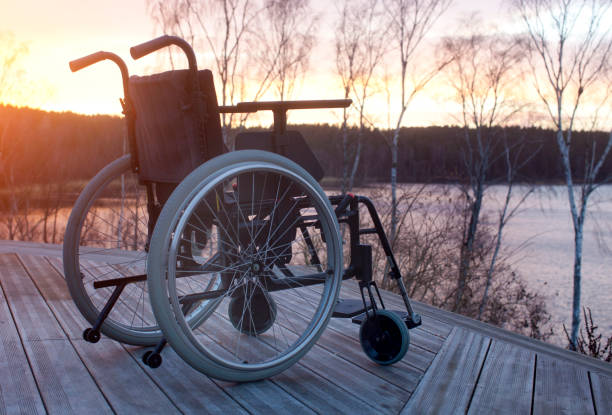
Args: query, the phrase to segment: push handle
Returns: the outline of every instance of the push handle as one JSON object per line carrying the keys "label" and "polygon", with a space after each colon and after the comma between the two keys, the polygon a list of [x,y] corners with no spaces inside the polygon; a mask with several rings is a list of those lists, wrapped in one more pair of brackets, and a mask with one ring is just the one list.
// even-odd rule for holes
{"label": "push handle", "polygon": [[88,66],[107,59],[113,61],[119,68],[121,73],[124,93],[124,98],[120,100],[126,118],[130,151],[132,155],[131,160],[133,170],[137,173],[138,169],[134,131],[134,114],[129,92],[129,75],[127,67],[124,61],[116,54],[109,52],[100,51],[69,62],[69,66],[73,73]]}
{"label": "push handle", "polygon": [[171,36],[165,35],[162,36],[130,48],[130,53],[133,59],[139,59],[155,51],[172,44],[170,40]]}
{"label": "push handle", "polygon": [[127,67],[124,61],[117,55],[110,52],[100,51],[69,62],[70,69],[75,72],[96,63],[107,59],[113,61],[119,68],[121,72],[125,99],[127,100],[129,96],[128,91],[128,83],[129,75]]}
{"label": "push handle", "polygon": [[168,46],[173,45],[179,46],[184,51],[188,58],[189,68],[193,71],[197,71],[197,65],[194,51],[190,45],[184,40],[175,36],[164,35],[160,37],[130,48],[130,54],[135,59],[139,59],[151,53]]}
{"label": "push handle", "polygon": [[109,52],[100,51],[69,62],[69,66],[72,72],[75,72],[103,60],[108,59],[110,54]]}

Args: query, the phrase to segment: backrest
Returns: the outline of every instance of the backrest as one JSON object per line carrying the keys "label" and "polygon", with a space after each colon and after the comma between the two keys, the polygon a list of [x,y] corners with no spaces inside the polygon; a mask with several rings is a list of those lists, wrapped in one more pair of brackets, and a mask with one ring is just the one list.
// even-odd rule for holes
{"label": "backrest", "polygon": [[[135,114],[135,128],[136,150],[139,167],[139,177],[141,181],[177,183],[204,162],[225,152],[222,136],[218,105],[211,70],[202,70],[197,73],[204,104],[202,120],[192,102],[193,98],[190,88],[187,70],[175,70],[144,77],[132,76],[129,80],[129,91]],[[201,144],[205,139],[205,147]]]}

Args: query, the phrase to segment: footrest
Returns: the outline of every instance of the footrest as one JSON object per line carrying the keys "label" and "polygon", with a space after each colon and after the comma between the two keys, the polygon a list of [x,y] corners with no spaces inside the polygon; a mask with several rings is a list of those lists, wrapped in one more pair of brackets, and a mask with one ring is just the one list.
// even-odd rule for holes
{"label": "footrest", "polygon": [[[349,318],[365,313],[366,309],[364,308],[362,300],[354,299],[339,299],[336,304],[332,317],[343,318]],[[371,306],[369,302],[367,302],[367,308],[371,310]]]}
{"label": "footrest", "polygon": [[[422,323],[421,316],[416,313],[413,314],[413,318],[410,318],[409,313],[405,311],[394,310],[390,310],[401,318],[405,323],[408,329],[411,329],[420,326]],[[353,323],[361,325],[363,321],[364,321],[366,317],[366,313],[362,313],[352,318]]]}

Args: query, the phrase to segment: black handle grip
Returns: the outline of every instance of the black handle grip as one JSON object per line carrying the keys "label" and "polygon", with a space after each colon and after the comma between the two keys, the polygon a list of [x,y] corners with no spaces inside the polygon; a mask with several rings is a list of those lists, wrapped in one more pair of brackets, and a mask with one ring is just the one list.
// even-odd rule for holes
{"label": "black handle grip", "polygon": [[138,59],[153,52],[162,48],[168,46],[173,43],[173,36],[164,35],[157,38],[146,42],[136,46],[130,48],[130,53],[133,59]]}
{"label": "black handle grip", "polygon": [[167,46],[174,45],[178,46],[183,50],[186,55],[188,60],[189,68],[195,76],[197,73],[197,66],[195,54],[191,46],[184,40],[175,36],[163,35],[163,36],[130,48],[130,54],[134,59],[138,59],[144,56]]}
{"label": "black handle grip", "polygon": [[129,102],[128,83],[129,75],[127,67],[124,61],[117,55],[110,52],[100,51],[69,62],[70,69],[74,72],[96,63],[107,59],[113,61],[119,68],[121,72],[124,91],[124,100]]}
{"label": "black handle grip", "polygon": [[108,58],[109,52],[100,51],[95,53],[94,53],[78,59],[69,62],[69,65],[72,72],[78,71],[86,67]]}

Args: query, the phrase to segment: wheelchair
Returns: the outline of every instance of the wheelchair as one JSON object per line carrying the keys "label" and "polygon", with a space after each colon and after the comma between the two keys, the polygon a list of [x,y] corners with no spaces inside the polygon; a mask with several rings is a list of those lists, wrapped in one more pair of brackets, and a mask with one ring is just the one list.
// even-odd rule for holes
{"label": "wheelchair", "polygon": [[[232,106],[218,106],[211,71],[198,69],[192,47],[181,38],[166,35],[129,49],[134,60],[174,44],[187,55],[188,69],[130,77],[124,60],[110,52],[98,52],[70,62],[72,72],[104,60],[112,60],[121,70],[124,93],[121,102],[126,125],[128,153],[102,169],[82,191],[68,220],[63,248],[64,275],[73,301],[91,326],[83,332],[84,339],[95,344],[103,334],[126,344],[155,347],[143,354],[143,362],[154,369],[162,363],[162,350],[168,344],[191,366],[209,376],[226,381],[253,381],[276,375],[298,361],[313,346],[332,317],[347,318],[360,325],[360,343],[366,355],[377,364],[388,365],[403,359],[409,345],[409,330],[422,324],[420,316],[412,310],[397,264],[374,205],[367,197],[350,194],[328,196],[318,184],[324,172],[300,133],[287,130],[287,110],[348,107],[351,100],[278,101],[242,102]],[[361,242],[361,235],[376,234],[387,258],[390,277],[396,282],[405,304],[405,311],[387,311],[372,275],[372,246]],[[228,152],[223,143],[220,114],[272,111],[274,118],[272,132],[241,132],[235,139],[235,151]],[[361,294],[361,300],[338,299],[343,279],[357,278]],[[366,208],[373,227],[361,227],[360,205]],[[340,229],[341,222],[348,227],[348,240],[344,244]],[[346,244],[351,257],[346,267],[343,252]]]}

